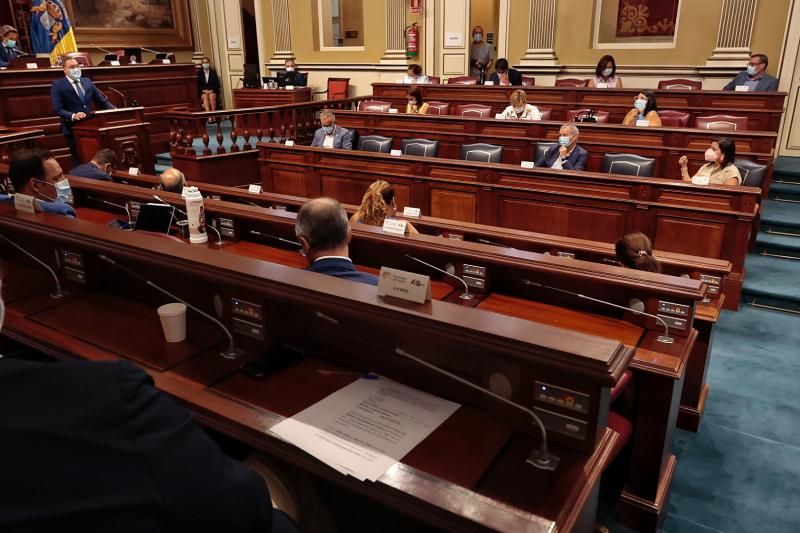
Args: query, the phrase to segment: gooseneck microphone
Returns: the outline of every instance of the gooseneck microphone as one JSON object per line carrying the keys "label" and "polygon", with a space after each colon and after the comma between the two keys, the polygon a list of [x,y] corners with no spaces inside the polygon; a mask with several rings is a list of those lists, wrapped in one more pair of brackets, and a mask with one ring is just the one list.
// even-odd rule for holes
{"label": "gooseneck microphone", "polygon": [[484,244],[507,248],[514,250],[514,248],[509,246],[482,238],[478,238],[478,242]]}
{"label": "gooseneck microphone", "polygon": [[[163,204],[172,206],[174,209],[183,215],[188,218],[188,214],[184,211],[170,204],[162,199],[157,195],[153,195],[153,198],[157,200]],[[224,243],[220,233],[218,229],[213,226],[206,224],[206,228],[210,228],[210,229],[214,230],[218,237],[217,246],[222,246]]]}
{"label": "gooseneck microphone", "polygon": [[646,313],[642,309],[631,307],[627,307],[603,300],[588,296],[575,292],[538,283],[527,279],[522,279],[521,282],[526,285],[544,288],[601,304],[633,313],[638,315],[642,315],[656,319],[664,328],[664,334],[657,337],[658,342],[666,344],[671,344],[675,341],[669,334],[668,326],[664,319],[654,314]]}
{"label": "gooseneck microphone", "polygon": [[220,352],[221,356],[227,359],[235,359],[244,354],[244,352],[236,347],[234,338],[228,328],[219,320],[207,313],[194,306],[132,270],[118,263],[114,260],[103,254],[98,255],[101,260],[114,266],[145,283],[156,290],[181,303],[216,324],[225,334],[228,338],[228,345],[227,349]]}
{"label": "gooseneck microphone", "polygon": [[464,292],[458,297],[463,300],[469,300],[475,296],[469,292],[469,287],[465,281],[460,277],[445,270],[437,267],[420,259],[415,257],[408,254],[403,254],[408,258],[418,262],[455,279],[464,285]]}
{"label": "gooseneck microphone", "polygon": [[127,102],[127,98],[125,94],[121,91],[120,91],[113,87],[109,86],[105,88],[114,92],[120,96],[123,100],[123,107],[128,107]]}
{"label": "gooseneck microphone", "polygon": [[287,239],[277,236],[269,234],[255,230],[249,230],[249,233],[253,235],[269,238],[288,244],[301,248],[302,248],[302,244],[298,242]]}
{"label": "gooseneck microphone", "polygon": [[0,238],[14,247],[25,255],[33,260],[47,270],[55,281],[55,291],[50,294],[50,297],[54,299],[60,299],[67,295],[62,290],[61,284],[59,279],[55,272],[51,267],[21,246],[4,235],[0,234]]}
{"label": "gooseneck microphone", "polygon": [[89,46],[96,49],[101,51],[108,55],[117,55],[110,51],[97,45],[90,43],[85,43]]}
{"label": "gooseneck microphone", "polygon": [[95,201],[120,209],[124,210],[127,214],[129,227],[133,227],[132,217],[129,209],[127,205],[119,204],[114,203],[103,199],[92,196],[87,196],[87,199]]}
{"label": "gooseneck microphone", "polygon": [[516,403],[497,394],[422,359],[400,348],[395,348],[395,353],[447,377],[474,389],[497,400],[513,407],[529,415],[540,430],[540,443],[538,451],[534,448],[526,461],[537,468],[544,470],[555,470],[559,462],[559,458],[549,453],[547,443],[547,435],[546,430],[540,418],[536,415],[534,411]]}

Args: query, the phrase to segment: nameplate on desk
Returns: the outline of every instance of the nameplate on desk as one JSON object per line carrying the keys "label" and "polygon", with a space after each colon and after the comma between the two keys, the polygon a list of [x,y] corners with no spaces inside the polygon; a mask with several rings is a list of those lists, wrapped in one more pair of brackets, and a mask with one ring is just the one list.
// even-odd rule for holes
{"label": "nameplate on desk", "polygon": [[26,68],[29,69],[38,69],[38,64],[36,63],[26,63]]}
{"label": "nameplate on desk", "polygon": [[494,82],[492,81],[486,81],[485,80],[484,85],[489,86],[493,86],[494,84]]}
{"label": "nameplate on desk", "polygon": [[261,185],[257,184],[250,184],[248,190],[249,193],[258,194],[260,194],[262,189]]}
{"label": "nameplate on desk", "polygon": [[608,83],[603,82],[599,82],[595,84],[596,89],[597,88],[604,88],[602,89],[608,88]]}
{"label": "nameplate on desk", "polygon": [[139,168],[137,167],[129,167],[128,172],[131,175],[138,175],[139,173]]}
{"label": "nameplate on desk", "polygon": [[171,64],[171,60],[169,59],[163,59],[161,60],[162,64]]}
{"label": "nameplate on desk", "polygon": [[295,144],[294,140],[286,140],[285,142],[285,146],[290,146],[290,147],[295,145]]}
{"label": "nameplate on desk", "polygon": [[14,196],[14,204],[17,211],[30,214],[35,214],[35,200],[33,196],[22,194],[17,192]]}
{"label": "nameplate on desk", "polygon": [[407,221],[388,218],[385,218],[383,226],[383,231],[387,233],[399,235],[404,235],[408,232]]}
{"label": "nameplate on desk", "polygon": [[749,87],[746,85],[737,85],[739,86],[735,86],[735,92],[747,92],[749,91]]}
{"label": "nameplate on desk", "polygon": [[116,60],[114,60],[109,62],[109,64],[112,66],[120,66],[120,61]]}
{"label": "nameplate on desk", "polygon": [[396,114],[398,113],[398,109],[396,108],[389,108],[388,111],[389,114]]}
{"label": "nameplate on desk", "polygon": [[503,120],[505,119],[505,115],[502,113],[497,113],[494,118],[498,120]]}
{"label": "nameplate on desk", "polygon": [[709,185],[710,181],[709,177],[707,176],[694,176],[691,180],[692,183],[696,185]]}
{"label": "nameplate on desk", "polygon": [[403,215],[404,217],[415,218],[419,218],[421,213],[421,212],[420,208],[417,208],[405,206],[403,211]]}
{"label": "nameplate on desk", "polygon": [[521,161],[521,167],[524,168],[531,169],[535,166],[533,161]]}
{"label": "nameplate on desk", "polygon": [[390,151],[390,155],[395,156],[399,156],[403,155],[401,150],[397,149],[393,149]]}
{"label": "nameplate on desk", "polygon": [[640,127],[649,127],[650,124],[648,120],[638,120],[635,122],[635,126]]}
{"label": "nameplate on desk", "polygon": [[285,88],[287,90],[294,90],[295,88],[295,86],[291,85],[286,85]]}
{"label": "nameplate on desk", "polygon": [[424,303],[431,299],[430,277],[387,267],[382,267],[379,275],[378,290],[378,296],[389,296],[417,303]]}

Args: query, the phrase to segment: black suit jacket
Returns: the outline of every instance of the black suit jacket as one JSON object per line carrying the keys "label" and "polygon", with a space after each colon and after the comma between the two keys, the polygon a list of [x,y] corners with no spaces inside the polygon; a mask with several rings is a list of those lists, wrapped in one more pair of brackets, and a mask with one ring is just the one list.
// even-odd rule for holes
{"label": "black suit jacket", "polygon": [[79,81],[84,90],[84,97],[80,98],[72,83],[66,77],[62,77],[53,82],[51,89],[51,97],[53,105],[53,112],[61,118],[63,132],[71,136],[73,127],[72,115],[82,111],[88,115],[92,112],[92,103],[99,109],[113,109],[114,107],[105,96],[89,79],[81,77]]}
{"label": "black suit jacket", "polygon": [[201,94],[203,90],[210,90],[214,92],[218,95],[220,94],[221,86],[219,78],[216,72],[213,68],[209,70],[209,75],[208,82],[206,82],[204,71],[201,67],[198,73],[198,90]]}
{"label": "black suit jacket", "polygon": [[[511,85],[522,85],[522,73],[521,73],[515,69],[511,68],[508,71],[509,81]],[[493,81],[495,85],[499,85],[500,81],[497,72],[493,72],[488,81]]]}
{"label": "black suit jacket", "polygon": [[77,362],[43,363],[0,358],[0,532],[82,531],[137,532],[270,532],[272,516],[268,491],[262,477],[226,456],[193,420],[189,412],[155,389],[150,376],[129,362]]}

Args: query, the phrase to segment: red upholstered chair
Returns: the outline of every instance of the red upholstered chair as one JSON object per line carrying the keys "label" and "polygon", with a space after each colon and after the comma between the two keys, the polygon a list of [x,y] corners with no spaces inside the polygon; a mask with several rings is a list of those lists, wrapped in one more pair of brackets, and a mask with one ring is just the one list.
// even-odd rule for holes
{"label": "red upholstered chair", "polygon": [[88,52],[70,52],[61,55],[62,64],[68,59],[75,59],[78,63],[79,66],[84,67],[92,66],[92,61],[90,56]]}
{"label": "red upholstered chair", "polygon": [[691,115],[686,112],[671,110],[659,110],[658,114],[661,120],[663,126],[672,127],[688,127],[690,121]]}
{"label": "red upholstered chair", "polygon": [[697,116],[695,122],[695,127],[701,129],[729,131],[746,130],[748,126],[748,117],[728,115],[711,115],[709,116]]}
{"label": "red upholstered chair", "polygon": [[446,102],[436,101],[428,101],[427,103],[429,107],[429,114],[434,115],[445,115],[449,114],[450,110],[450,104]]}
{"label": "red upholstered chair", "polygon": [[564,79],[558,79],[555,83],[555,87],[585,87],[589,81],[586,79],[583,80],[579,79],[574,79],[566,78]]}
{"label": "red upholstered chair", "polygon": [[541,120],[551,120],[552,109],[548,108],[538,108],[541,115]]}
{"label": "red upholstered chair", "polygon": [[476,85],[478,81],[478,77],[462,76],[448,78],[447,83],[450,84],[472,85]]}
{"label": "red upholstered chair", "polygon": [[465,104],[456,106],[454,110],[454,115],[457,116],[480,118],[493,118],[494,115],[490,106],[478,104]]}
{"label": "red upholstered chair", "polygon": [[349,82],[350,78],[328,78],[327,83],[327,89],[324,91],[314,92],[313,95],[327,95],[324,99],[342,99],[348,97],[349,87]]}
{"label": "red upholstered chair", "polygon": [[535,77],[522,76],[522,85],[525,86],[534,86],[535,84]]}
{"label": "red upholstered chair", "polygon": [[697,81],[685,79],[672,79],[670,80],[663,80],[658,83],[658,89],[673,90],[702,90],[702,81]]}
{"label": "red upholstered chair", "polygon": [[[567,110],[567,121],[573,121],[579,116],[587,113],[591,110],[587,108],[582,108],[584,109]],[[609,112],[597,110],[594,114],[596,118],[598,123],[607,123],[609,118]]]}
{"label": "red upholstered chair", "polygon": [[368,100],[359,102],[358,109],[359,112],[377,112],[388,113],[388,111],[391,107],[391,102],[382,101],[374,100]]}
{"label": "red upholstered chair", "polygon": [[430,84],[441,84],[441,78],[437,76],[428,76],[428,77]]}

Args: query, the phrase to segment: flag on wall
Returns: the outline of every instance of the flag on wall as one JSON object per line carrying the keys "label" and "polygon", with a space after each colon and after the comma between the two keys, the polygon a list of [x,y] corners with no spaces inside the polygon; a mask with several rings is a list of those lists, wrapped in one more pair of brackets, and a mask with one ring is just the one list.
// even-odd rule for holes
{"label": "flag on wall", "polygon": [[672,37],[675,32],[678,9],[678,0],[620,0],[617,21],[616,37]]}
{"label": "flag on wall", "polygon": [[32,5],[30,30],[33,53],[50,53],[51,63],[56,63],[57,58],[63,54],[77,51],[77,45],[74,33],[63,0],[33,0]]}

